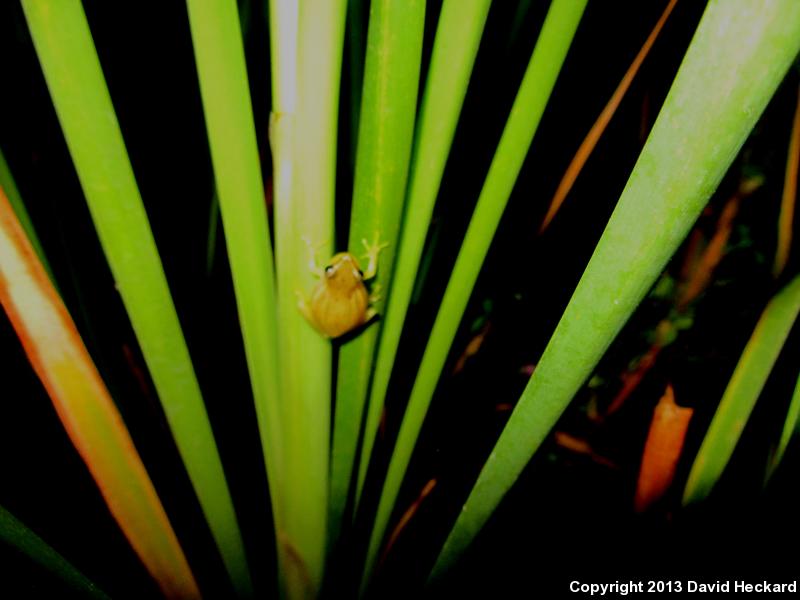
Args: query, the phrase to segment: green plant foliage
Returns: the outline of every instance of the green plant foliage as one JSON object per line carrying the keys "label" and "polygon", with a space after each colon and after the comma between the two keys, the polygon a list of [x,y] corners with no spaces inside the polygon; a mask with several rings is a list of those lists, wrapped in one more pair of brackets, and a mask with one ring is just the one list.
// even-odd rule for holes
{"label": "green plant foliage", "polygon": [[426,86],[422,101],[409,182],[408,201],[389,302],[383,323],[368,405],[356,492],[356,502],[360,499],[404,322],[413,291],[435,202],[490,6],[490,0],[445,0],[440,14]]}
{"label": "green plant foliage", "polygon": [[[348,249],[357,255],[364,251],[363,243],[387,245],[380,252],[376,276],[370,286],[377,298],[372,305],[380,315],[384,312],[385,298],[392,293],[390,282],[402,214],[415,119],[425,15],[425,0],[376,0],[371,5],[357,157]],[[376,343],[381,326],[379,321],[368,325],[359,335],[344,341],[340,348],[331,462],[331,540],[336,540],[349,494]]]}
{"label": "green plant foliage", "polygon": [[471,542],[539,446],[639,302],[644,297],[710,197],[800,49],[800,5],[792,0],[772,2],[757,0],[734,3],[716,0],[709,4],[662,109],[611,218],[578,285],[532,377],[471,492],[436,562],[434,577],[446,570]]}
{"label": "green plant foliage", "polygon": [[[336,595],[360,584],[360,594],[404,559],[400,536],[407,525],[428,519],[426,496],[455,470],[444,453],[432,459],[428,485],[400,519],[396,506],[429,409],[459,330],[474,336],[462,357],[491,352],[508,332],[500,315],[511,296],[544,278],[515,268],[502,289],[474,299],[484,310],[471,324],[461,322],[589,0],[493,2],[487,0],[271,0],[261,4],[231,0],[187,0],[189,27],[215,183],[208,224],[206,267],[213,271],[221,219],[269,490],[277,561],[277,579],[266,593],[294,600]],[[655,123],[604,231],[539,361],[516,364],[521,341],[506,350],[512,372],[533,373],[457,517],[434,564],[431,579],[442,577],[469,547],[584,384],[593,398],[577,416],[599,432],[604,396],[615,384],[615,374],[597,365],[635,310],[669,310],[657,328],[637,332],[636,341],[671,352],[700,329],[711,327],[699,307],[675,307],[686,277],[700,256],[716,251],[714,266],[734,247],[758,264],[758,230],[731,224],[744,192],[725,205],[713,238],[699,222],[680,275],[665,265],[691,230],[800,50],[800,0],[709,0],[706,6],[678,10],[671,24],[675,36],[703,16]],[[163,270],[81,0],[20,0],[40,64],[100,241],[200,506],[237,597],[254,597],[251,573],[232,499],[170,289]],[[168,595],[198,597],[197,584],[143,467],[149,497],[126,485],[109,488],[129,511],[121,518],[96,472],[98,464],[109,481],[125,481],[135,449],[107,443],[108,425],[91,420],[78,441],[68,424],[86,395],[83,383],[64,371],[71,402],[61,420],[95,477],[134,549]],[[768,303],[729,381],[690,474],[683,503],[704,500],[723,473],[800,310],[800,274]],[[454,197],[478,198],[452,271],[437,259],[457,243],[446,220],[431,222],[482,39],[478,85],[491,85],[522,68],[531,44],[524,32],[547,13],[480,191],[454,169]],[[354,254],[366,270],[365,244],[381,246],[375,278],[366,283],[377,318],[331,341],[304,314],[323,265],[339,250]],[[403,328],[436,314],[384,474],[377,471],[384,456],[373,456],[387,396],[400,397],[401,375],[418,358],[398,354],[401,338],[413,348],[418,332]],[[60,555],[0,506],[0,541],[13,546],[86,597],[107,597]],[[0,185],[52,280],[39,242],[5,159],[0,152]],[[765,475],[768,482],[800,425],[800,378]],[[491,380],[480,360],[458,361],[452,386],[469,385],[476,374],[489,395],[513,382]],[[512,100],[490,88],[475,104],[477,129],[504,116],[491,110]],[[674,75],[661,69],[654,81],[642,82],[641,131],[647,132],[651,102]],[[565,451],[585,453],[599,469],[624,464],[592,450],[603,447],[582,432]],[[481,164],[488,134],[464,130],[468,146],[456,154],[460,165]],[[41,319],[32,319],[39,327],[21,338],[34,367],[49,338]],[[446,416],[465,426],[444,433],[442,447],[470,432],[476,413]],[[552,315],[552,305],[526,305],[524,320],[538,321],[537,334]],[[565,86],[595,85],[578,55]],[[555,161],[531,162],[532,208],[538,211],[539,176]],[[569,256],[540,257],[555,274],[584,249],[576,243]],[[581,45],[581,52],[606,33],[587,18]],[[270,107],[260,100],[266,87],[264,26],[269,28]],[[105,65],[117,65],[119,49],[105,41],[98,46]],[[347,248],[337,248],[336,225],[349,219]],[[769,181],[771,171],[745,155],[742,173],[755,168]],[[191,555],[193,568],[217,557],[210,548]],[[542,138],[567,139],[559,122],[542,130]],[[637,354],[629,369],[651,367],[655,354]],[[51,155],[48,139],[30,146],[30,156]],[[610,354],[611,369],[624,368],[633,354]],[[260,140],[257,126],[269,111],[269,139]],[[447,283],[440,305],[429,301],[439,282]],[[92,27],[111,15],[91,6]],[[792,218],[785,218],[780,234],[790,240]],[[560,284],[541,297],[558,303]],[[389,407],[386,431],[395,431],[394,408]],[[113,403],[86,355],[107,404]],[[494,406],[499,414],[512,406],[504,397]],[[338,105],[343,80],[350,106]],[[159,522],[140,518],[157,506]],[[205,159],[205,146],[183,160]],[[22,263],[36,258],[26,243]],[[262,175],[262,160],[271,161],[272,173]],[[104,321],[85,314],[90,329]],[[201,585],[219,584],[212,573]],[[37,265],[35,281],[47,282]]]}
{"label": "green plant foliage", "polygon": [[13,547],[56,576],[75,593],[82,597],[100,600],[109,598],[101,589],[84,575],[60,554],[27,527],[4,508],[0,506],[0,540]]}
{"label": "green plant foliage", "polygon": [[[272,76],[280,87],[273,89],[272,142],[276,172],[275,191],[276,257],[279,303],[282,421],[285,449],[284,526],[279,535],[284,556],[281,565],[285,591],[291,598],[317,594],[322,582],[327,545],[327,524],[329,489],[332,344],[307,322],[298,308],[298,295],[307,298],[317,281],[308,261],[310,252],[320,263],[333,255],[337,123],[346,8],[345,1],[311,0],[298,4],[285,2],[274,5],[271,12],[283,20],[272,26],[288,25],[287,31],[276,33],[285,46],[279,49],[279,71]],[[291,45],[294,19],[297,23],[296,55]],[[296,80],[287,72],[296,59]]]}
{"label": "green plant foliage", "polygon": [[51,279],[51,281],[55,282],[51,269],[45,255],[42,247],[10,170],[4,156],[0,150],[0,185],[9,201],[28,238]]}
{"label": "green plant foliage", "polygon": [[706,498],[722,474],[730,459],[761,392],[795,321],[800,310],[800,276],[798,276],[772,299],[762,314],[743,352],[725,391],[693,464],[684,492],[683,501],[686,505]]}
{"label": "green plant foliage", "polygon": [[796,433],[800,422],[800,379],[799,377],[792,396],[786,419],[781,434],[781,436],[768,464],[767,479],[769,479],[779,465],[788,446],[791,440]]}
{"label": "green plant foliage", "polygon": [[177,445],[205,515],[233,581],[241,591],[249,590],[249,574],[235,513],[206,411],[163,270],[81,4],[79,0],[39,1],[25,0],[22,4],[51,95],[102,246],[157,390]]}
{"label": "green plant foliage", "polygon": [[585,1],[555,0],[547,15],[491,165],[435,321],[410,398],[388,469],[371,535],[365,571],[365,582],[372,570],[418,435],[469,297],[546,105],[586,5]]}

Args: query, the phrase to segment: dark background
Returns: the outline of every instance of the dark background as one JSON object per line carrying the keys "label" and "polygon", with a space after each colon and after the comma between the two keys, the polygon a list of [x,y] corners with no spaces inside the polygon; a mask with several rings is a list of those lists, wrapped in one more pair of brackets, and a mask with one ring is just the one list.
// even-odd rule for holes
{"label": "dark background", "polygon": [[[429,593],[434,597],[481,591],[496,596],[566,591],[570,581],[603,582],[651,577],[702,580],[784,577],[798,573],[793,555],[783,547],[798,534],[795,443],[770,486],[762,493],[762,471],[770,446],[779,434],[796,376],[800,335],[793,331],[727,471],[708,503],[690,510],[678,510],[680,490],[725,385],[765,303],[779,286],[770,275],[788,137],[799,77],[793,68],[697,226],[707,235],[744,170],[762,172],[766,184],[742,205],[728,253],[694,312],[694,323],[661,356],[656,367],[620,412],[599,425],[586,417],[588,401],[609,402],[627,365],[648,348],[647,336],[669,308],[660,299],[647,298],[596,370],[603,384],[579,394],[556,428],[588,441],[615,469],[564,449],[551,440],[542,447],[456,570]],[[589,4],[484,267],[429,414],[399,500],[395,521],[431,477],[438,483],[384,563],[374,589],[376,597],[416,595],[481,466],[528,379],[521,369],[537,362],[621,192],[702,13],[703,2],[680,2],[551,228],[541,237],[535,233],[563,171],[667,3],[629,1]],[[267,488],[221,228],[209,262],[208,238],[213,182],[185,4],[177,0],[139,3],[86,0],[84,5],[117,114],[203,392],[237,508],[259,594],[274,591],[274,555]],[[228,597],[224,572],[172,441],[132,331],[104,260],[18,2],[0,3],[0,53],[4,72],[0,98],[0,143],[53,268],[64,299],[127,424],[207,597]],[[114,597],[157,597],[157,590],[120,533],[55,414],[5,316],[0,321],[0,344],[5,376],[0,421],[0,505],[6,507]],[[375,506],[380,480],[437,306],[548,5],[534,1],[527,12],[518,13],[518,2],[504,1],[493,5],[442,186],[425,256],[431,260],[408,319],[365,500],[368,515]],[[668,381],[674,385],[678,402],[695,408],[673,495],[645,516],[635,516],[632,505],[642,448],[654,406]],[[265,2],[240,2],[254,110],[266,181],[271,168],[265,128],[269,111],[269,51]],[[64,597],[57,581],[5,547],[0,558],[3,589]],[[345,47],[340,129],[339,197],[349,198],[352,188],[350,36]],[[330,570],[329,596],[349,596],[366,526],[359,518]],[[492,326],[479,353],[455,376],[451,368],[478,328]],[[428,2],[423,82],[440,2]],[[347,201],[338,202],[339,240],[346,239]]]}

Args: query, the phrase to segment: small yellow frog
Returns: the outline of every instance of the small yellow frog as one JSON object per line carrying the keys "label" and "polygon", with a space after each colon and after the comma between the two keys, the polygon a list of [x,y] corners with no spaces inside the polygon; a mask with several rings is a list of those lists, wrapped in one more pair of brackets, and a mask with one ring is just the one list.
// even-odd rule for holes
{"label": "small yellow frog", "polygon": [[365,240],[361,240],[367,253],[363,256],[368,260],[366,271],[362,271],[355,256],[347,251],[335,254],[324,269],[317,266],[316,259],[311,247],[310,269],[320,280],[314,288],[309,299],[299,293],[299,309],[308,322],[324,336],[330,338],[337,338],[369,322],[377,313],[371,304],[379,300],[377,286],[372,295],[368,293],[364,282],[374,277],[377,271],[379,253],[388,244],[379,244],[376,237],[375,243],[370,244]]}

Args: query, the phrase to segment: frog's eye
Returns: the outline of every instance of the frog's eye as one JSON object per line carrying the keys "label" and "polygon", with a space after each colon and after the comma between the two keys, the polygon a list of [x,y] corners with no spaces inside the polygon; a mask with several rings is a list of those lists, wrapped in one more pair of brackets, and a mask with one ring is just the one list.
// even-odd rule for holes
{"label": "frog's eye", "polygon": [[331,276],[334,274],[334,269],[333,265],[330,265],[325,268],[325,272],[326,276],[330,277]]}

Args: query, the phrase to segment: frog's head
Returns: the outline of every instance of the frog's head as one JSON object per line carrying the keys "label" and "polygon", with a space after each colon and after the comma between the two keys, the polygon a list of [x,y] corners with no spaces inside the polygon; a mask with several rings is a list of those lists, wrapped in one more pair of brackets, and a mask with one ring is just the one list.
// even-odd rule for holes
{"label": "frog's head", "polygon": [[333,256],[329,263],[324,270],[324,277],[326,281],[326,285],[338,291],[345,292],[351,291],[362,285],[363,277],[363,273],[356,258],[351,254],[347,252],[342,252]]}

